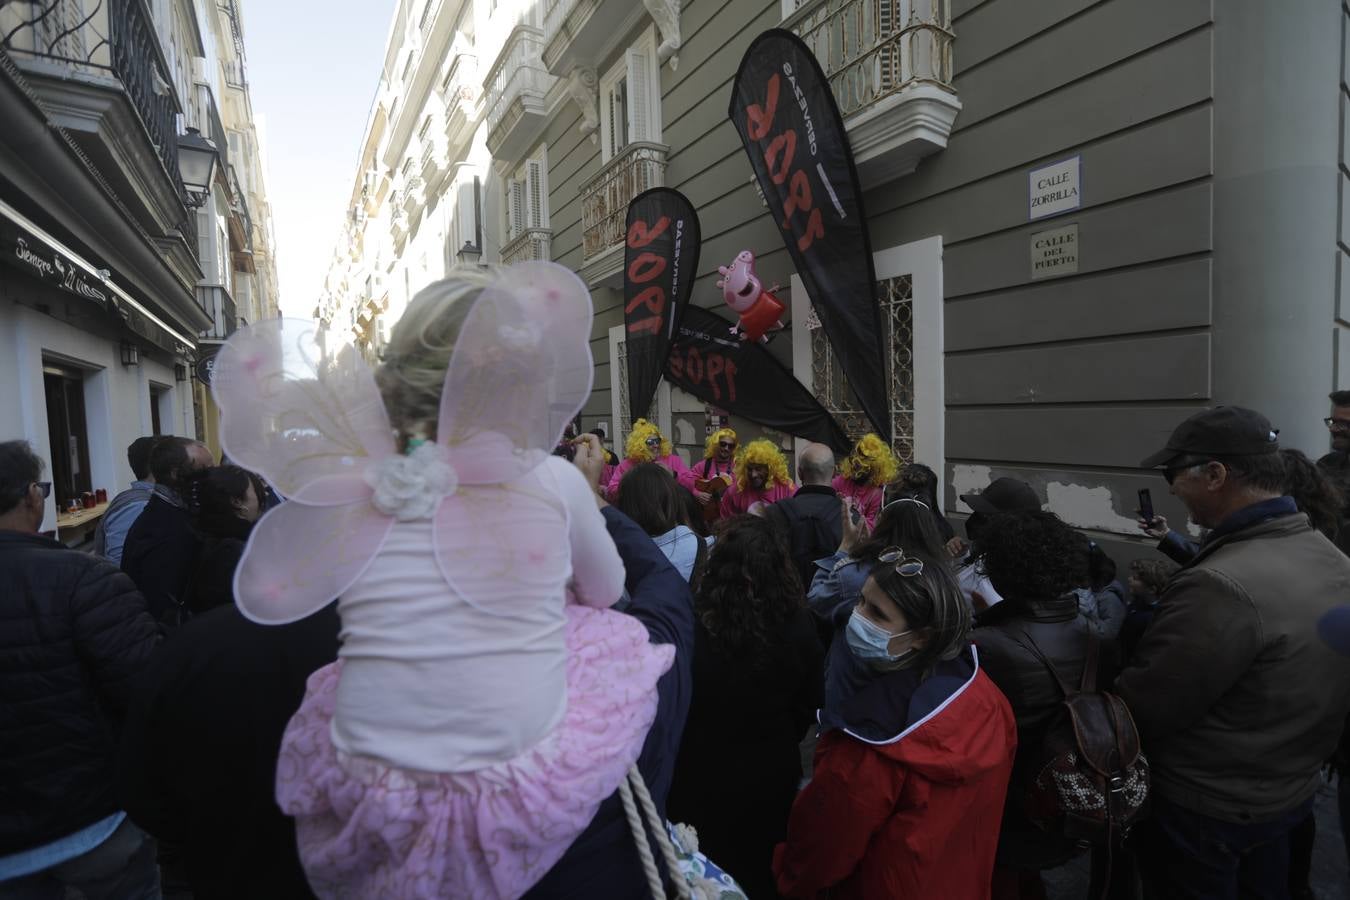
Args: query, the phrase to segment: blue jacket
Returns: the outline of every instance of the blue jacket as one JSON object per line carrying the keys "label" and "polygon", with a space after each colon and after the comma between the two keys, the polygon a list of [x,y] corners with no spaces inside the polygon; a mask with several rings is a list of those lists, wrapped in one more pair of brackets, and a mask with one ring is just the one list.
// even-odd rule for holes
{"label": "blue jacket", "polygon": [[816,561],[816,571],[808,591],[807,602],[812,614],[832,627],[832,637],[826,657],[824,680],[824,709],[827,714],[838,711],[842,703],[874,680],[875,674],[859,662],[848,647],[844,634],[844,629],[873,566],[871,560],[857,560],[840,551],[831,556]]}
{"label": "blue jacket", "polygon": [[[626,591],[632,602],[625,611],[646,625],[653,643],[672,643],[677,649],[672,668],[658,681],[658,712],[637,762],[659,812],[663,816],[691,698],[694,630],[693,608],[687,583],[643,530],[613,506],[602,509],[610,533],[627,569]],[[642,897],[650,895],[634,840],[616,793],[602,803],[591,823],[557,863],[525,897],[530,898],[614,897]]]}

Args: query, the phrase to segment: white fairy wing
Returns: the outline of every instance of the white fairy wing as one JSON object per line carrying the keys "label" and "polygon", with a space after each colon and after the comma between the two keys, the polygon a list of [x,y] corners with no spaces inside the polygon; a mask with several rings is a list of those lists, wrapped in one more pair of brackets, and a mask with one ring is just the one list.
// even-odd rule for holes
{"label": "white fairy wing", "polygon": [[263,624],[280,624],[307,616],[337,597],[358,578],[381,547],[394,521],[370,505],[372,491],[364,476],[368,465],[395,453],[394,439],[373,375],[363,359],[350,346],[335,354],[327,353],[313,321],[275,319],[251,325],[234,333],[218,353],[211,386],[221,413],[221,442],[231,460],[264,476],[288,501],[268,512],[255,527],[235,575],[235,600],[246,617]]}
{"label": "white fairy wing", "polygon": [[591,391],[593,364],[589,346],[592,306],[588,289],[572,271],[552,263],[530,261],[501,270],[494,284],[482,291],[465,320],[455,344],[440,405],[437,441],[448,449],[461,485],[494,484],[516,478],[540,464],[554,449],[567,423],[575,417]]}
{"label": "white fairy wing", "polygon": [[221,442],[230,460],[263,475],[287,499],[321,505],[350,502],[369,495],[359,476],[369,461],[391,455],[397,448],[371,369],[350,345],[335,353],[328,353],[319,337],[317,322],[275,318],[238,330],[220,350],[214,368],[212,389],[222,415]]}

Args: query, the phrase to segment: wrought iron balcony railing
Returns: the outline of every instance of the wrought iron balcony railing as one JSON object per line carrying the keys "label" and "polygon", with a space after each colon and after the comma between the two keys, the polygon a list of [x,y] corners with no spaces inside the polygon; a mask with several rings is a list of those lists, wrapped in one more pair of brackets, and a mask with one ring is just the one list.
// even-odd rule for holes
{"label": "wrought iron balcony railing", "polygon": [[782,26],[798,35],[813,51],[829,79],[842,115],[846,118],[916,84],[931,84],[951,90],[953,33],[951,27],[950,0],[816,0],[804,3]]}
{"label": "wrought iron balcony railing", "polygon": [[530,228],[524,230],[502,247],[500,252],[502,266],[524,261],[550,261],[552,230],[537,228]]}
{"label": "wrought iron balcony railing", "polygon": [[627,209],[632,199],[647,189],[663,185],[668,150],[667,146],[646,142],[633,142],[603,166],[600,172],[582,187],[583,259],[590,259],[599,256],[624,242]]}
{"label": "wrought iron balcony railing", "polygon": [[46,60],[79,71],[105,76],[110,74],[122,85],[168,177],[180,196],[185,196],[179,171],[177,152],[177,115],[183,110],[173,87],[173,78],[145,0],[95,0],[83,3],[72,0],[8,0],[0,4],[0,45],[22,63],[23,59]]}

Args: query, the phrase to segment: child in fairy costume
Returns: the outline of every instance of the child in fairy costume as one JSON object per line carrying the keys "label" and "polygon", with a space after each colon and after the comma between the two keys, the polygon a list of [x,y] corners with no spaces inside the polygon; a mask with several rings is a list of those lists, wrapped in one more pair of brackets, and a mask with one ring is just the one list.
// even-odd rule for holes
{"label": "child in fairy costume", "polygon": [[576,468],[550,453],[591,390],[590,295],[573,273],[550,263],[528,263],[492,274],[460,273],[419,293],[395,328],[384,361],[373,373],[350,347],[333,357],[322,352],[313,323],[274,319],[239,331],[218,356],[214,388],[222,413],[222,438],[230,458],[263,474],[290,500],[259,521],[236,573],[235,595],[245,615],[264,624],[294,621],[338,598],[343,643],[338,662],[311,675],[306,696],[286,732],[278,762],[277,797],[282,810],[295,817],[300,855],[313,889],[323,897],[518,897],[548,871],[625,778],[657,710],[656,682],[673,660],[673,647],[651,645],[642,624],[608,608],[622,593],[625,572],[592,494]]}

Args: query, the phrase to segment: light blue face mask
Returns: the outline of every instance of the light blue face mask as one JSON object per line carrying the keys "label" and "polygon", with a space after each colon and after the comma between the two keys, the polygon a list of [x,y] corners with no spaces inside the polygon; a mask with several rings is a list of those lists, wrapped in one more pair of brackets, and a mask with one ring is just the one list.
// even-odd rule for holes
{"label": "light blue face mask", "polygon": [[905,662],[917,653],[917,648],[912,647],[897,655],[891,655],[887,647],[891,639],[911,633],[911,629],[893,634],[885,631],[862,615],[856,608],[851,614],[846,630],[846,641],[853,655],[862,662],[892,665]]}

